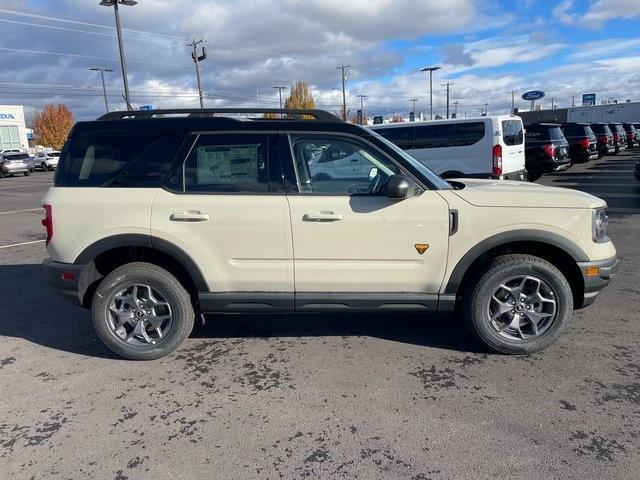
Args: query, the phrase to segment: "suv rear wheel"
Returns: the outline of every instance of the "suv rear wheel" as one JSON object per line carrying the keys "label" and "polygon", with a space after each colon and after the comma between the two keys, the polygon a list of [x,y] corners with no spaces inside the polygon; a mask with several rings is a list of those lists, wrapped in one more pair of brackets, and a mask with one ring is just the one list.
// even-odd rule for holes
{"label": "suv rear wheel", "polygon": [[194,311],[189,294],[176,278],[167,271],[153,264],[137,262],[124,265],[114,270],[101,281],[94,295],[92,305],[92,314],[94,326],[102,341],[115,353],[126,358],[136,360],[150,360],[160,358],[174,351],[191,333],[194,322]]}
{"label": "suv rear wheel", "polygon": [[560,335],[565,328],[573,308],[573,298],[571,289],[567,280],[559,270],[547,261],[535,256],[514,254],[497,257],[483,273],[470,283],[464,295],[463,314],[466,322],[472,333],[482,344],[495,351],[510,354],[526,354],[540,351],[552,344]]}

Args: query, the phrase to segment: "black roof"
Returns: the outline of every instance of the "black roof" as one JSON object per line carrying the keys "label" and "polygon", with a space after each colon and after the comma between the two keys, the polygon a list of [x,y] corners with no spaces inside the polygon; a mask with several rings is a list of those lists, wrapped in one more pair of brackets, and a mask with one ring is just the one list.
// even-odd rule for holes
{"label": "black roof", "polygon": [[570,125],[585,126],[589,126],[592,124],[588,122],[567,122],[562,124],[563,125]]}
{"label": "black roof", "polygon": [[[253,109],[174,109],[170,110],[130,111],[111,112],[93,121],[78,122],[74,127],[73,134],[77,135],[83,132],[109,132],[122,131],[140,133],[151,132],[160,134],[169,132],[214,130],[221,131],[281,131],[338,131],[363,135],[372,133],[360,126],[344,122],[333,114],[322,110]],[[263,114],[268,114],[273,118],[265,118]]]}

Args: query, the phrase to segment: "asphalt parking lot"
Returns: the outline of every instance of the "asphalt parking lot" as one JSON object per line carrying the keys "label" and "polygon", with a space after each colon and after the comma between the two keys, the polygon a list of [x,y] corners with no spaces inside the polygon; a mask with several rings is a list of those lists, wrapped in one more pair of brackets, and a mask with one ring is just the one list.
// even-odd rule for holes
{"label": "asphalt parking lot", "polygon": [[579,189],[606,199],[611,208],[610,232],[622,261],[618,276],[590,308],[575,313],[569,328],[556,344],[544,352],[524,358],[483,354],[469,341],[458,319],[449,315],[222,316],[209,318],[175,355],[155,362],[130,362],[116,358],[96,339],[88,312],[69,305],[46,290],[39,265],[45,256],[39,201],[53,179],[51,172],[0,181],[0,478],[164,478],[269,479],[282,478],[401,479],[514,478],[637,479],[640,466],[640,183],[633,178],[634,151],[571,167],[567,172],[541,178],[540,183]]}

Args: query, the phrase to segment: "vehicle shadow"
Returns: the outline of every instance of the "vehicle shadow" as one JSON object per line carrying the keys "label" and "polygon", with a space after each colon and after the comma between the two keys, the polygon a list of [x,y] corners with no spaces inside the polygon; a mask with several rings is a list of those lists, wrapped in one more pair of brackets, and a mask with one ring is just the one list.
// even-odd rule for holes
{"label": "vehicle shadow", "polygon": [[[351,336],[367,336],[422,346],[469,352],[483,351],[468,334],[461,320],[451,314],[387,313],[332,313],[328,314],[246,314],[208,315],[204,326],[197,322],[191,338],[245,338]],[[0,312],[0,337],[15,337],[49,348],[81,355],[113,359],[119,358],[105,347],[98,338],[92,327],[90,313],[59,298],[46,287],[40,264],[0,265],[0,284],[2,288],[2,308]]]}

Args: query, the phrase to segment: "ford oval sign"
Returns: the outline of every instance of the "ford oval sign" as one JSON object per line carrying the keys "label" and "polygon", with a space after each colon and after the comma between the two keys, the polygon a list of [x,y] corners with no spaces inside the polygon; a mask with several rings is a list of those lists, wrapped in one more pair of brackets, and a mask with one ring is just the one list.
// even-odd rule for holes
{"label": "ford oval sign", "polygon": [[524,100],[529,101],[533,101],[538,100],[544,97],[545,93],[542,91],[535,90],[533,91],[529,91],[523,94],[521,98]]}

